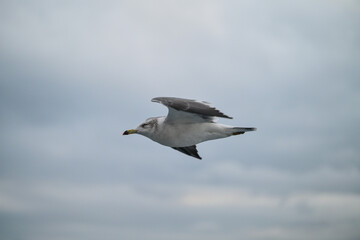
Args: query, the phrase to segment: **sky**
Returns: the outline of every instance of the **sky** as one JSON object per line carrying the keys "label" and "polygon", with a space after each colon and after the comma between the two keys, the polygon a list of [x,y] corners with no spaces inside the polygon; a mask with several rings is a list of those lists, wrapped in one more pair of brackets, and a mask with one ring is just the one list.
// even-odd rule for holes
{"label": "sky", "polygon": [[[162,240],[168,239],[281,240],[314,239],[325,240],[354,240],[360,238],[360,66],[360,2],[354,0],[232,1],[21,1],[0,1],[0,238],[6,240],[80,240],[105,239]],[[137,135],[123,136],[123,131],[137,126],[149,117],[167,115],[166,107],[149,100],[161,96],[181,97],[207,101],[234,119],[219,119],[220,123],[242,127],[258,127],[256,132],[198,144],[201,161]]]}

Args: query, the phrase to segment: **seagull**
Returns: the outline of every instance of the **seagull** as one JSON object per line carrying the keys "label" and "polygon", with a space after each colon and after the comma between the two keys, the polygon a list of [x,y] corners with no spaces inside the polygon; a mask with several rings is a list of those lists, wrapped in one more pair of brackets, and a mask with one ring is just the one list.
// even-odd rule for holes
{"label": "seagull", "polygon": [[206,141],[212,140],[243,134],[249,131],[255,131],[257,128],[249,127],[235,127],[217,123],[217,117],[232,119],[233,118],[226,115],[210,105],[208,102],[172,97],[156,97],[150,101],[160,103],[168,107],[168,115],[166,116],[148,118],[144,123],[140,124],[137,128],[124,131],[123,135],[138,134],[145,136],[158,143],[172,148],[190,156],[201,160],[203,158],[200,157],[196,148],[196,144]]}

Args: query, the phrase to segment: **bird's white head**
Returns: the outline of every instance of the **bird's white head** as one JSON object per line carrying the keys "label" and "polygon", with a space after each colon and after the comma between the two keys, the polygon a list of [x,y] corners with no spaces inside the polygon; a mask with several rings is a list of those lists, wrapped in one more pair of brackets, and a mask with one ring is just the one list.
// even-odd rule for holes
{"label": "bird's white head", "polygon": [[145,121],[145,122],[141,124],[136,128],[134,129],[127,130],[122,134],[125,135],[133,134],[135,133],[148,137],[152,136],[157,129],[158,125],[158,119],[156,118],[150,118]]}

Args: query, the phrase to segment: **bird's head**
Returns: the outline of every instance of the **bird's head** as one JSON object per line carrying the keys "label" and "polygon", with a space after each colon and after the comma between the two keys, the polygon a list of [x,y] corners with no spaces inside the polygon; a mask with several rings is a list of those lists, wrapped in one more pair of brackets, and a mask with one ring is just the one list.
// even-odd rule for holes
{"label": "bird's head", "polygon": [[136,133],[147,137],[151,136],[155,131],[157,127],[158,123],[157,118],[148,118],[144,123],[140,124],[137,128],[124,131],[123,135],[127,135]]}

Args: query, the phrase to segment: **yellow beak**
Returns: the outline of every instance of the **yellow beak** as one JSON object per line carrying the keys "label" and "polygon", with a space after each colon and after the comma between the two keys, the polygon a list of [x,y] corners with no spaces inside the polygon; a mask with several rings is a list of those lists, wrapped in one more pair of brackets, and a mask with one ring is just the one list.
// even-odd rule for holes
{"label": "yellow beak", "polygon": [[129,129],[131,130],[126,130],[123,134],[123,135],[127,135],[137,133],[137,130],[133,129]]}

